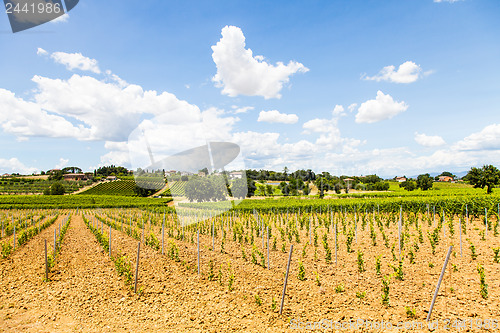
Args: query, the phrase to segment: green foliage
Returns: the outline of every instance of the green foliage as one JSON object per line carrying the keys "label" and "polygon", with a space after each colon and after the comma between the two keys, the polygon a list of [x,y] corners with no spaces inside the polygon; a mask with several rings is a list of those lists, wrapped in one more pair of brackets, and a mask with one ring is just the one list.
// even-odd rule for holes
{"label": "green foliage", "polygon": [[356,297],[360,299],[362,299],[366,297],[366,292],[364,291],[360,292],[356,292]]}
{"label": "green foliage", "polygon": [[317,285],[317,286],[321,286],[321,283],[320,278],[318,272],[314,271],[315,277],[315,281]]}
{"label": "green foliage", "polygon": [[258,294],[257,293],[254,297],[255,299],[255,303],[259,306],[263,305],[262,304],[262,301]]}
{"label": "green foliage", "polygon": [[348,253],[352,252],[351,246],[354,239],[354,230],[350,229],[346,236],[346,241],[347,251]]}
{"label": "green foliage", "polygon": [[273,297],[272,296],[272,300],[271,309],[274,311],[278,310],[277,309],[277,302],[275,298]]}
{"label": "green foliage", "polygon": [[411,180],[406,180],[408,181],[401,182],[399,186],[403,188],[408,191],[412,191],[416,189],[417,188],[417,184],[416,182]]}
{"label": "green foliage", "polygon": [[357,259],[358,271],[361,273],[365,271],[364,265],[363,252],[359,251],[357,253]]}
{"label": "green foliage", "polygon": [[413,319],[417,318],[416,314],[416,310],[410,307],[406,307],[405,305],[405,309],[407,317]]}
{"label": "green foliage", "polygon": [[297,276],[300,281],[302,281],[306,280],[305,272],[305,268],[302,262],[303,261],[299,261],[298,276]]}
{"label": "green foliage", "polygon": [[494,253],[494,257],[493,261],[496,263],[500,263],[500,247],[496,248],[494,248],[492,249]]}
{"label": "green foliage", "polygon": [[140,196],[144,197],[152,194],[157,191],[151,191],[149,192],[144,189],[145,192],[143,193],[142,189],[137,186],[134,180],[116,180],[118,181],[104,182],[100,183],[93,187],[83,192],[79,193],[79,195],[98,195],[129,196]]}
{"label": "green foliage", "polygon": [[176,262],[178,262],[180,261],[179,256],[179,250],[177,246],[174,242],[175,241],[170,241],[169,243],[169,247],[167,251],[167,256],[168,256],[173,260]]}
{"label": "green foliage", "polygon": [[376,261],[375,266],[377,275],[381,275],[381,255],[380,255],[376,257]]}
{"label": "green foliage", "polygon": [[473,167],[463,179],[467,181],[476,188],[482,188],[487,187],[487,194],[492,193],[494,185],[500,184],[500,172],[497,168],[492,165],[485,165],[481,168]]}
{"label": "green foliage", "polygon": [[485,276],[484,267],[478,263],[477,270],[480,276],[480,294],[483,299],[487,299],[488,297],[488,286],[485,281]]}
{"label": "green foliage", "polygon": [[212,176],[214,177],[195,177],[190,179],[185,186],[185,196],[189,199],[190,203],[194,201],[199,202],[222,201],[225,200],[226,185],[221,177]]}
{"label": "green foliage", "polygon": [[126,285],[127,284],[132,284],[133,279],[132,266],[131,262],[128,259],[125,255],[118,254],[113,260],[117,271],[120,276],[124,276]]}
{"label": "green foliage", "polygon": [[146,244],[150,246],[154,249],[158,251],[159,251],[160,247],[160,243],[159,241],[153,232],[152,232],[147,236],[146,237]]}
{"label": "green foliage", "polygon": [[417,177],[417,181],[416,182],[417,188],[419,188],[423,190],[424,191],[431,189],[433,186],[433,180],[428,173],[426,174],[422,174]]}
{"label": "green foliage", "polygon": [[341,293],[345,291],[345,288],[343,284],[340,284],[335,287],[335,292],[337,293]]}
{"label": "green foliage", "polygon": [[393,269],[395,273],[395,278],[398,280],[402,281],[404,278],[403,266],[403,262],[404,261],[400,260],[398,266],[396,267],[392,265],[391,266]]}
{"label": "green foliage", "polygon": [[386,306],[389,306],[389,301],[390,283],[390,276],[384,276],[382,279],[382,304]]}
{"label": "green foliage", "polygon": [[478,255],[477,253],[476,255],[476,250],[475,245],[471,242],[469,240],[469,248],[471,251],[471,258],[472,260],[476,260],[476,259]]}

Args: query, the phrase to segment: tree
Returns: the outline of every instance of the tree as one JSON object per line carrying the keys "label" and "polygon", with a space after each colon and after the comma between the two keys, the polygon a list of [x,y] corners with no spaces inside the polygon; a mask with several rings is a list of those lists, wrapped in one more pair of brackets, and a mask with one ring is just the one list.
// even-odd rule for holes
{"label": "tree", "polygon": [[310,189],[308,182],[303,188],[303,194],[305,195],[309,195],[311,191],[311,187]]}
{"label": "tree", "polygon": [[433,180],[431,176],[427,173],[428,174],[422,174],[417,177],[417,188],[419,188],[425,191],[426,190],[431,189],[433,186]]}
{"label": "tree", "polygon": [[267,184],[266,187],[266,191],[267,195],[272,196],[274,192],[273,187],[272,185]]}
{"label": "tree", "polygon": [[226,191],[225,190],[226,186],[224,181],[218,177],[214,178],[202,177],[195,177],[188,181],[185,187],[185,194],[187,198],[191,201],[204,202],[217,201],[221,201],[226,199],[225,195]]}
{"label": "tree", "polygon": [[495,166],[491,165],[484,165],[481,169],[473,167],[463,179],[467,181],[476,188],[482,188],[487,187],[487,192],[488,194],[492,193],[494,185],[500,184],[500,172]]}
{"label": "tree", "polygon": [[145,197],[147,197],[155,193],[158,190],[146,188],[139,186],[136,184],[133,189],[134,193],[138,196]]}
{"label": "tree", "polygon": [[248,173],[246,178],[247,182],[247,197],[251,197],[255,195],[256,188],[255,181],[252,179],[248,177]]}
{"label": "tree", "polygon": [[416,189],[417,187],[416,181],[408,180],[403,182],[398,185],[408,191],[412,191]]}
{"label": "tree", "polygon": [[50,194],[53,195],[63,195],[65,192],[64,186],[60,183],[59,182],[55,182],[51,187],[50,190]]}
{"label": "tree", "polygon": [[48,180],[62,180],[64,176],[63,177],[63,172],[60,170],[56,170],[51,172],[48,178]]}
{"label": "tree", "polygon": [[248,191],[247,186],[247,181],[244,179],[237,179],[232,183],[231,190],[233,197],[238,198],[244,198],[247,194]]}

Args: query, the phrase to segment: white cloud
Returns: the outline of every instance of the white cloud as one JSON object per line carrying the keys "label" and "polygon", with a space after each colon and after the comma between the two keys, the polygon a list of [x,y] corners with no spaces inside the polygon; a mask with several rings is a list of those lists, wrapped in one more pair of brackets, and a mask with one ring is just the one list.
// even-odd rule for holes
{"label": "white cloud", "polygon": [[63,117],[49,113],[45,110],[37,103],[26,101],[15,96],[15,94],[7,90],[0,88],[0,105],[2,105],[2,111],[0,114],[0,125],[5,132],[13,134],[22,139],[29,137],[71,137],[82,138],[91,133],[82,126],[75,126]]}
{"label": "white cloud", "polygon": [[65,65],[68,70],[78,69],[84,71],[90,71],[99,75],[101,72],[98,66],[97,60],[86,57],[79,53],[55,52],[51,54],[51,58],[57,63]]}
{"label": "white cloud", "polygon": [[38,48],[37,51],[37,55],[44,56],[44,55],[48,55],[48,52],[42,48]]}
{"label": "white cloud", "polygon": [[348,108],[349,112],[354,112],[357,106],[357,103],[353,103],[349,105]]}
{"label": "white cloud", "polygon": [[344,111],[344,107],[341,105],[336,105],[334,108],[334,110],[332,112],[334,116],[341,116],[345,115]]}
{"label": "white cloud", "polygon": [[222,93],[231,97],[240,95],[255,96],[262,96],[266,99],[281,97],[280,91],[282,90],[284,84],[288,83],[291,75],[298,72],[306,72],[309,70],[302,64],[297,62],[291,61],[285,66],[281,61],[274,65],[265,61],[263,56],[253,56],[252,49],[245,49],[245,37],[240,28],[233,26],[227,26],[222,29],[222,37],[218,43],[212,47],[213,52],[212,57],[217,69],[217,73],[212,79],[216,86],[223,88]]}
{"label": "white cloud", "polygon": [[455,149],[463,151],[482,150],[500,150],[500,124],[494,124],[487,126],[482,130],[480,132],[471,134],[455,144],[454,147]]}
{"label": "white cloud", "polygon": [[328,119],[321,119],[317,118],[308,121],[303,124],[303,128],[306,130],[305,134],[312,132],[319,133],[325,133],[330,132],[336,130],[336,122],[332,122],[332,120]]}
{"label": "white cloud", "polygon": [[436,147],[441,146],[446,144],[446,143],[442,137],[438,136],[430,136],[425,134],[415,133],[415,141],[420,145],[427,147]]}
{"label": "white cloud", "polygon": [[69,19],[69,14],[66,13],[62,15],[51,21],[49,22],[54,23],[66,23]]}
{"label": "white cloud", "polygon": [[38,169],[33,167],[28,167],[16,158],[5,159],[1,158],[0,159],[0,173],[18,173],[22,174],[27,175],[34,173],[38,171]]}
{"label": "white cloud", "polygon": [[270,111],[261,111],[259,114],[258,120],[257,121],[261,122],[278,123],[289,124],[293,124],[297,122],[299,117],[295,114],[290,114],[280,113],[280,112],[276,110],[272,110]]}
{"label": "white cloud", "polygon": [[358,123],[372,123],[391,118],[402,112],[406,111],[408,109],[408,105],[404,102],[396,102],[389,94],[385,95],[379,90],[377,93],[377,97],[373,100],[369,100],[361,104],[356,115],[355,121]]}
{"label": "white cloud", "polygon": [[54,167],[57,169],[61,169],[68,165],[69,159],[60,158],[59,161],[59,163]]}
{"label": "white cloud", "polygon": [[234,114],[247,113],[249,111],[254,110],[254,107],[251,106],[239,107],[235,105],[233,105],[232,108],[234,110],[233,112]]}
{"label": "white cloud", "polygon": [[396,66],[392,65],[384,67],[377,75],[370,77],[363,75],[361,79],[367,80],[371,80],[379,82],[381,81],[385,81],[397,83],[411,83],[417,81],[422,75],[422,70],[420,66],[411,61],[407,61],[401,64],[397,70],[395,70]]}
{"label": "white cloud", "polygon": [[453,3],[460,1],[463,1],[461,0],[434,0],[435,3],[440,3],[444,2]]}

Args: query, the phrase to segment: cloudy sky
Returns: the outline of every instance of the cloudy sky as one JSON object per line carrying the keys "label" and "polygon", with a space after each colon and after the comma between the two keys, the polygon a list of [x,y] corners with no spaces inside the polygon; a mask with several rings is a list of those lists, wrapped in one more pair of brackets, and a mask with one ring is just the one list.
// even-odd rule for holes
{"label": "cloudy sky", "polygon": [[111,1],[83,0],[68,16],[23,32],[11,33],[7,15],[0,14],[0,130],[0,173],[10,172],[31,173],[56,167],[77,166],[87,171],[103,165],[143,166],[145,156],[151,156],[144,144],[149,145],[155,160],[212,141],[226,141],[240,144],[242,161],[247,168],[263,168],[275,170],[305,168],[337,174],[361,175],[375,173],[387,177],[448,170],[458,172],[487,163],[500,166],[500,4],[498,0],[275,1]]}

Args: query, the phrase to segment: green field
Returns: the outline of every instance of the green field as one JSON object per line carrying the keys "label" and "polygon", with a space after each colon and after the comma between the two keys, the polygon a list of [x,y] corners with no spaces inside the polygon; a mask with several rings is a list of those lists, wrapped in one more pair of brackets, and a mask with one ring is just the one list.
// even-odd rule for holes
{"label": "green field", "polygon": [[86,181],[61,181],[45,180],[23,179],[4,179],[6,178],[0,180],[0,194],[41,194],[47,189],[51,187],[54,183],[58,182],[62,184],[65,190],[65,193],[72,193],[82,188],[88,184]]}
{"label": "green field", "polygon": [[28,209],[57,208],[64,209],[73,208],[120,207],[124,208],[129,207],[167,207],[168,202],[173,200],[170,198],[150,198],[109,195],[74,195],[56,196],[34,195],[27,196],[25,195],[2,195],[0,198],[0,209]]}
{"label": "green field", "polygon": [[126,196],[136,196],[134,190],[135,184],[136,184],[134,180],[116,180],[118,181],[107,182],[101,183],[85,191],[80,193],[79,195],[105,195]]}

